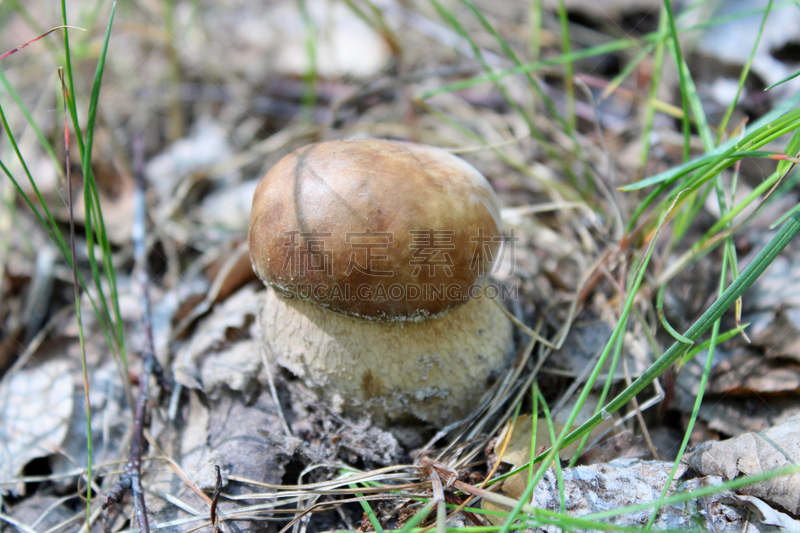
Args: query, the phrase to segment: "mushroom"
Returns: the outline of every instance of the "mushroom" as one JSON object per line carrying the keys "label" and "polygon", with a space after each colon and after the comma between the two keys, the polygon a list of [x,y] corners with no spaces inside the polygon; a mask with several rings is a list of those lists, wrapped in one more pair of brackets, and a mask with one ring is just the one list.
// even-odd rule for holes
{"label": "mushroom", "polygon": [[478,404],[490,383],[509,367],[513,326],[502,308],[480,291],[502,241],[498,199],[486,179],[472,166],[448,152],[424,145],[380,140],[330,141],[306,146],[281,159],[260,181],[254,197],[249,234],[251,261],[258,276],[269,286],[260,315],[261,337],[272,364],[287,369],[320,394],[322,400],[339,412],[368,416],[379,425],[419,424],[442,427],[469,414]]}

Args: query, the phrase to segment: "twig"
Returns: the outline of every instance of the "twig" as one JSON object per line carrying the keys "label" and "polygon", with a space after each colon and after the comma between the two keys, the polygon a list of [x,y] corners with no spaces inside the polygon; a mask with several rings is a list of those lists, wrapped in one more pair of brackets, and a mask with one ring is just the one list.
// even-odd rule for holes
{"label": "twig", "polygon": [[[637,400],[635,394],[631,399],[631,400],[636,416],[642,430],[645,439],[655,460],[659,461],[660,459],[656,448],[650,436],[650,434],[644,419],[642,415],[642,411]],[[627,358],[623,354],[622,361],[626,384],[628,387],[632,382],[631,374],[628,367]]]}
{"label": "twig", "polygon": [[458,506],[462,509],[461,511],[467,519],[468,518],[475,526],[482,527],[487,525],[480,517],[480,516],[468,511],[464,511],[462,506],[466,507],[463,500],[453,493],[449,491],[445,491],[444,494],[447,503]]}
{"label": "twig", "polygon": [[143,139],[137,138],[134,142],[134,169],[136,177],[136,188],[134,194],[136,208],[132,234],[136,267],[136,280],[141,291],[142,305],[142,318],[145,341],[142,355],[143,366],[140,378],[140,393],[137,401],[129,461],[121,478],[104,499],[102,505],[104,509],[120,501],[129,488],[132,491],[137,522],[141,533],[150,533],[141,478],[141,464],[144,451],[144,430],[147,417],[147,403],[151,375],[155,376],[162,387],[171,388],[164,378],[163,371],[155,356],[149,295],[149,283],[147,278],[145,232],[146,219],[144,190],[145,186],[143,170]]}
{"label": "twig", "polygon": [[436,464],[426,457],[422,457],[420,463],[423,467],[430,480],[433,494],[432,504],[435,501],[437,508],[437,514],[435,524],[437,533],[445,533],[447,516],[446,505],[446,499],[444,491],[444,487],[440,473],[444,476],[447,486],[451,485],[452,481],[458,479],[458,473],[442,464]]}
{"label": "twig", "polygon": [[[92,425],[91,406],[89,396],[89,382],[86,358],[85,341],[82,323],[80,287],[78,280],[75,240],[74,210],[72,181],[70,171],[70,152],[68,119],[65,112],[64,138],[65,142],[65,167],[68,195],[71,265],[72,269],[75,303],[76,316],[81,354],[81,363],[84,387],[84,393],[87,421],[87,486],[86,523],[88,529],[91,519],[91,515],[92,465]],[[67,110],[67,101],[70,96],[65,85],[63,68],[59,68],[58,73],[61,84],[64,109]]]}
{"label": "twig", "polygon": [[216,508],[217,508],[218,500],[221,491],[222,485],[222,481],[220,469],[219,465],[214,465],[215,470],[216,480],[214,492],[212,502],[210,508],[210,519],[213,529],[213,533],[219,533],[220,529],[217,523]]}
{"label": "twig", "polygon": [[60,29],[74,29],[82,31],[86,31],[85,29],[78,27],[66,25],[60,25],[52,28],[46,32],[0,55],[0,60],[4,59],[9,56],[24,48],[48,35],[53,32]]}

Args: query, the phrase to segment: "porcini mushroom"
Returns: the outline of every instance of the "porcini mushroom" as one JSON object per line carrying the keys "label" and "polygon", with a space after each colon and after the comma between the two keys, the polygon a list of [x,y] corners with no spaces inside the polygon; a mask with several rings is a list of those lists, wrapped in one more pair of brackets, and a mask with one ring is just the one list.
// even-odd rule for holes
{"label": "porcini mushroom", "polygon": [[283,158],[262,179],[255,192],[249,234],[251,260],[256,273],[269,287],[260,317],[261,335],[274,364],[288,369],[321,395],[323,400],[342,412],[368,416],[381,425],[418,421],[439,427],[466,416],[477,404],[492,381],[509,366],[512,324],[497,303],[483,297],[480,290],[502,241],[498,199],[486,179],[471,165],[444,150],[416,144],[378,140],[324,142],[303,147]]}

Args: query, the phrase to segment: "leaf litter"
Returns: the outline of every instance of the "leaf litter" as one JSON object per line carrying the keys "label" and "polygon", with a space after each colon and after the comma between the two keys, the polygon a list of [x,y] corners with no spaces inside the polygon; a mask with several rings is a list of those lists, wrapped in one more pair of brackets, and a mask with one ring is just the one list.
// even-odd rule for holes
{"label": "leaf litter", "polygon": [[[104,205],[117,264],[128,265],[130,188],[125,164],[128,122],[135,117],[157,135],[148,136],[153,232],[150,243],[154,279],[157,356],[171,366],[181,387],[172,397],[154,397],[147,468],[148,506],[157,525],[188,532],[207,521],[208,491],[214,488],[214,465],[220,465],[224,487],[219,509],[224,524],[255,532],[268,520],[287,524],[286,508],[326,508],[348,484],[345,477],[366,469],[369,483],[412,483],[410,491],[427,492],[426,477],[410,466],[372,474],[369,469],[412,463],[412,450],[393,434],[371,427],[368,419],[351,421],[332,413],[289,375],[277,375],[274,395],[253,342],[259,287],[244,277],[219,278],[224,288],[210,298],[204,293],[215,281],[215,269],[236,246],[248,218],[247,196],[259,174],[285,152],[315,139],[368,136],[396,137],[467,149],[482,145],[456,124],[413,109],[409,96],[440,85],[440,81],[481,72],[471,61],[476,55],[424,5],[415,13],[391,2],[377,4],[393,31],[402,31],[406,54],[392,58],[383,45],[355,47],[382,54],[352,64],[352,57],[318,57],[316,117],[324,127],[291,129],[308,87],[299,79],[307,70],[302,15],[284,5],[207,6],[194,13],[190,2],[177,2],[180,19],[194,21],[175,34],[185,52],[176,66],[186,78],[177,97],[163,86],[175,57],[141,26],[120,30],[117,53],[119,70],[142,63],[139,75],[107,92],[103,117],[111,134],[97,136],[98,175],[107,186]],[[543,320],[549,333],[573,318],[577,323],[558,355],[539,349],[526,355],[520,332],[520,379],[537,379],[548,398],[558,401],[566,383],[580,383],[582,372],[608,338],[623,278],[606,275],[594,298],[572,316],[568,305],[610,234],[603,221],[559,206],[535,218],[508,212],[524,238],[510,279],[519,282],[524,297],[514,303],[516,315],[531,328]],[[701,408],[701,418],[726,437],[764,431],[797,413],[794,367],[798,327],[793,298],[794,262],[789,255],[776,263],[746,296],[744,322],[753,322],[753,347],[719,350],[710,386],[713,402]],[[33,365],[8,373],[0,387],[14,402],[3,403],[1,416],[15,420],[17,401],[28,398],[41,417],[35,424],[22,416],[15,432],[32,432],[3,463],[7,489],[35,488],[35,495],[11,506],[14,517],[43,528],[48,519],[73,517],[75,506],[49,497],[23,475],[32,458],[49,457],[50,489],[66,496],[80,475],[75,466],[85,464],[85,419],[76,407],[75,328],[61,326],[50,339],[64,351],[46,364],[62,365],[70,385],[59,395]],[[545,202],[566,204],[553,185],[563,168],[527,135],[526,124],[508,111],[497,90],[487,86],[432,98],[433,110],[460,119],[501,150],[465,151],[464,157],[492,178],[505,204],[516,210]],[[109,488],[129,438],[121,369],[98,339],[104,324],[87,320],[95,448],[102,475],[94,480],[101,492]],[[563,469],[569,510],[603,511],[603,501],[589,501],[601,485],[612,488],[623,478],[654,498],[669,466],[638,459],[645,454],[640,442],[622,437],[598,463]],[[326,32],[317,45],[325,54],[353,50],[353,41],[382,43],[383,36],[341,3],[318,2],[329,16],[312,21]],[[712,294],[719,258],[714,256],[671,286],[666,297],[677,317],[692,322]],[[486,461],[481,435],[495,435],[510,412],[495,404],[489,414],[462,431],[461,445],[439,438],[440,459],[464,467],[470,460]],[[645,370],[654,355],[641,330],[626,340],[628,375],[618,366],[613,378],[614,388]],[[671,136],[674,126],[661,116],[656,122],[651,169],[678,162],[681,139]],[[313,531],[362,523],[358,504],[297,522]],[[629,98],[616,96],[600,111],[600,123],[620,134],[634,117]],[[121,303],[132,345],[131,374],[138,374],[136,353],[141,350],[137,295],[124,291]],[[672,410],[685,413],[700,374],[692,363],[682,370]],[[558,482],[551,469],[533,497],[543,509],[559,509]],[[742,516],[727,502],[711,510],[708,519],[719,530],[742,523]],[[57,172],[42,152],[30,148],[31,160],[50,181],[47,199],[58,198]],[[165,134],[160,117],[187,109],[187,136]],[[374,509],[385,524],[397,524],[393,497],[384,488]],[[27,273],[34,259],[30,249],[14,244],[16,257],[3,272]],[[718,482],[733,470],[724,475],[700,472],[707,477],[677,481],[679,492]],[[554,14],[548,11],[543,33],[545,47],[559,43]],[[601,142],[586,127],[579,138],[602,166],[609,163],[593,148]],[[53,307],[69,303],[63,277],[56,268]],[[507,23],[509,41],[526,45],[520,17]],[[14,315],[13,300],[27,281],[18,276],[7,300],[3,316]],[[294,29],[291,44],[264,29],[277,23]],[[608,6],[601,25],[616,24],[631,14]],[[114,531],[124,529],[131,504],[125,501],[111,523]],[[600,33],[572,24],[576,40],[591,43]],[[638,154],[638,139],[607,138],[607,142]],[[524,444],[507,449],[519,467],[530,452]],[[292,484],[321,483],[320,494],[299,493]],[[655,525],[681,525],[670,507]],[[763,227],[744,235],[752,246],[765,240]],[[528,99],[528,88],[509,79],[515,98]],[[543,77],[551,94],[561,90],[551,70]],[[784,520],[753,501],[768,524]],[[27,27],[22,16],[11,20],[12,38]],[[633,492],[608,500],[617,505],[638,501]],[[594,120],[592,106],[580,101],[581,120]],[[33,87],[18,70],[8,69],[15,84]],[[362,92],[347,89],[350,79],[364,78]],[[463,480],[482,473],[473,465],[459,473]],[[594,3],[574,2],[573,12],[593,9]],[[502,394],[521,397],[523,388],[505,387]],[[545,372],[535,376],[534,362],[546,359]],[[31,101],[42,125],[52,121]],[[225,80],[223,87],[202,77],[209,74]],[[371,494],[365,483],[348,494]],[[500,60],[499,51],[486,50],[490,62]],[[640,170],[629,156],[621,168]],[[154,13],[148,5],[138,19],[140,23]],[[186,316],[192,319],[181,332],[174,329]],[[53,347],[34,351],[37,362]],[[47,433],[35,446],[20,445]],[[8,58],[16,62],[34,47]],[[25,229],[39,240],[41,228]],[[563,137],[551,123],[541,127]],[[712,219],[719,214],[708,208],[703,215]],[[702,513],[705,500],[689,510]],[[35,508],[43,520],[30,522]],[[651,413],[648,423],[665,423]],[[626,86],[635,95],[643,86]],[[629,452],[638,458],[614,459]],[[423,52],[436,50],[435,61]],[[131,285],[126,273],[120,285]]]}

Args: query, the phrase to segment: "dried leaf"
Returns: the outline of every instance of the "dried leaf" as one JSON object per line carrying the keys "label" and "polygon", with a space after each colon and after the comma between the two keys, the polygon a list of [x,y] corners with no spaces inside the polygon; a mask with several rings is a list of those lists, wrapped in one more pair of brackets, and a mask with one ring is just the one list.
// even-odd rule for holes
{"label": "dried leaf", "polygon": [[[178,140],[148,162],[145,169],[145,175],[150,186],[156,191],[163,206],[173,204],[173,196],[177,194],[179,200],[185,193],[176,192],[177,185],[184,179],[194,174],[203,172],[230,157],[231,153],[228,134],[223,126],[207,118],[201,118],[194,127],[191,136]],[[228,181],[235,181],[239,176],[234,175],[226,177]]]}
{"label": "dried leaf", "polygon": [[781,305],[774,311],[769,311],[748,315],[747,320],[750,320],[750,316],[754,315],[760,320],[751,327],[753,345],[764,348],[768,357],[786,357],[800,363],[800,310],[793,307],[783,308],[784,302],[775,305]]}
{"label": "dried leaf", "polygon": [[[704,445],[686,457],[685,462],[703,475],[717,475],[729,480],[745,475],[757,474],[800,462],[800,416],[796,416],[778,425],[760,433],[752,433],[724,441]],[[800,514],[800,472],[743,488],[740,492],[760,498],[793,514]]]}
{"label": "dried leaf", "polygon": [[629,458],[652,458],[652,454],[644,441],[642,435],[634,435],[633,430],[626,430],[586,449],[579,458],[577,464],[585,465],[609,462],[620,457]]}
{"label": "dried leaf", "polygon": [[223,386],[250,394],[254,392],[258,385],[257,379],[263,368],[259,344],[250,337],[249,328],[253,325],[263,296],[262,292],[257,293],[251,286],[239,291],[214,309],[212,313],[202,321],[197,330],[193,333],[191,341],[180,350],[175,359],[173,370],[176,381],[188,387],[202,390],[211,396],[215,396]]}
{"label": "dried leaf", "polygon": [[[502,461],[510,464],[516,469],[528,463],[531,457],[532,417],[528,415],[520,415],[517,420],[505,451],[502,457]],[[517,498],[525,491],[530,469],[526,469],[506,479],[503,485],[503,491],[511,497]],[[548,423],[544,418],[537,419],[535,450],[537,454],[550,447],[552,443]],[[563,460],[571,460],[581,441],[577,441],[559,451],[559,458]],[[609,430],[613,422],[605,421],[592,431],[594,438]],[[506,426],[497,439],[498,447],[505,439],[510,426]],[[563,429],[563,424],[553,423],[556,436],[560,434]],[[539,464],[534,466],[534,471],[538,470]]]}
{"label": "dried leaf", "polygon": [[784,513],[777,511],[759,499],[751,496],[732,494],[731,499],[744,505],[758,513],[759,520],[763,525],[776,526],[781,531],[795,532],[800,531],[800,521],[793,519]]}
{"label": "dried leaf", "polygon": [[[549,368],[549,363],[544,370],[558,375],[575,376],[581,376],[586,374],[586,368],[594,366],[597,357],[605,347],[613,331],[613,326],[602,320],[594,320],[573,326],[561,349],[550,358],[550,362],[559,366],[557,370]],[[625,339],[625,353],[631,375],[635,378],[642,374],[648,367],[650,363],[646,357],[649,351],[642,340],[630,336]],[[615,372],[614,381],[621,381],[625,379],[624,371],[620,362]],[[602,383],[605,379],[605,372],[597,382]]]}
{"label": "dried leaf", "polygon": [[[130,426],[132,414],[126,400],[126,394],[115,361],[109,357],[99,365],[89,367],[89,371],[92,436],[92,456],[93,464],[109,464],[118,459],[127,447],[123,437]],[[50,466],[53,474],[60,477],[54,483],[59,490],[67,491],[75,487],[76,477],[74,473],[76,465],[86,465],[88,460],[87,437],[87,416],[84,408],[74,409],[70,418],[66,436],[60,448],[61,453],[50,459]],[[85,404],[83,387],[74,389],[73,401],[82,408]],[[73,372],[79,372],[78,356],[70,360]],[[78,341],[62,341],[61,345],[70,342],[74,351]]]}
{"label": "dried leaf", "polygon": [[23,524],[36,524],[36,531],[49,531],[53,533],[66,533],[75,529],[70,520],[75,513],[59,498],[37,494],[28,498],[23,499],[11,508],[10,513],[11,517]]}
{"label": "dried leaf", "polygon": [[[34,368],[22,370],[13,374],[0,384],[0,460],[0,479],[7,481],[19,476],[25,466],[33,459],[48,456],[56,452],[64,439],[73,407],[73,385],[66,361],[53,360]],[[11,489],[19,494],[24,490],[24,484]],[[9,485],[3,485],[0,490],[8,491]]]}
{"label": "dried leaf", "polygon": [[[774,394],[768,395],[752,393],[738,396],[727,394],[721,398],[701,404],[699,418],[708,422],[708,428],[730,436],[739,436],[747,433],[763,431],[800,414],[800,406],[795,395],[783,394]],[[674,398],[669,406],[685,414],[692,413],[703,371],[703,364],[696,358],[683,367],[677,378]],[[714,356],[724,360],[731,356],[719,348]],[[702,353],[699,358],[705,358]]]}
{"label": "dried leaf", "polygon": [[751,351],[743,351],[722,362],[715,367],[709,385],[709,393],[722,394],[726,393],[738,395],[760,393],[785,393],[800,392],[800,363],[779,359],[770,359]]}
{"label": "dried leaf", "polygon": [[[285,473],[284,467],[293,459],[261,436],[260,431],[279,435],[282,431],[279,416],[268,390],[264,390],[252,403],[246,403],[241,394],[229,392],[214,400],[197,391],[189,391],[188,400],[181,408],[178,420],[161,427],[157,424],[153,431],[161,431],[160,440],[164,450],[175,463],[173,467],[153,469],[146,474],[145,483],[149,491],[157,495],[169,495],[171,499],[151,497],[147,502],[149,515],[155,524],[190,517],[189,509],[202,510],[196,522],[178,523],[167,529],[176,533],[196,531],[201,521],[208,519],[208,500],[198,494],[198,490],[212,491],[215,484],[214,465],[220,466],[226,495],[241,497],[236,500],[224,497],[218,502],[218,513],[223,514],[232,512],[243,506],[264,503],[268,496],[252,494],[253,488],[230,478],[247,479],[270,484],[280,484]],[[250,516],[241,516],[238,520],[227,522],[233,531],[261,531],[264,524]],[[243,499],[250,494],[254,495],[253,499]]]}

